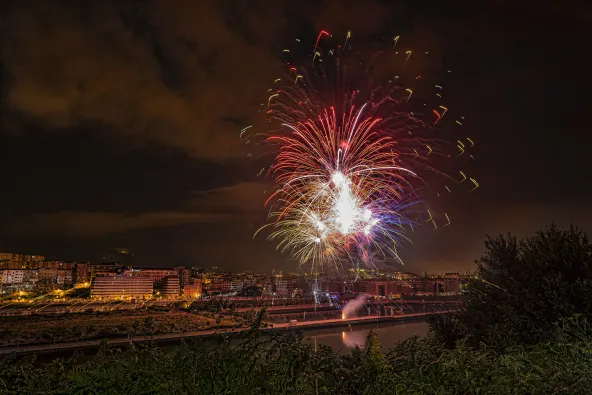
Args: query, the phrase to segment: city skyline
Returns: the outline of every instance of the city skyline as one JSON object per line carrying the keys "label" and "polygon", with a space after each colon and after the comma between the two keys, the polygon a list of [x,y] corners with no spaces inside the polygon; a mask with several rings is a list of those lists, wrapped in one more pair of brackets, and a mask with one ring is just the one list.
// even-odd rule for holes
{"label": "city skyline", "polygon": [[[560,225],[574,223],[590,230],[592,212],[586,203],[591,196],[584,181],[590,174],[585,98],[590,84],[585,76],[590,64],[585,51],[572,36],[589,32],[587,14],[567,5],[485,2],[477,7],[458,2],[444,7],[425,2],[405,2],[359,1],[341,9],[334,1],[296,5],[284,3],[227,6],[204,2],[185,2],[172,7],[154,5],[122,6],[115,2],[45,5],[42,1],[24,8],[16,3],[3,8],[6,38],[0,45],[1,110],[0,165],[5,204],[0,209],[0,251],[35,252],[56,259],[96,262],[112,248],[124,247],[136,254],[132,264],[150,267],[192,265],[219,266],[233,270],[296,270],[297,264],[262,237],[253,240],[253,232],[266,221],[262,194],[268,185],[255,177],[261,166],[255,161],[246,161],[238,136],[241,129],[252,122],[262,95],[278,70],[278,53],[293,36],[312,41],[320,28],[343,34],[351,29],[357,37],[400,34],[412,41],[413,47],[433,53],[427,66],[451,71],[455,84],[450,85],[451,104],[467,116],[466,128],[479,145],[476,164],[481,185],[478,193],[450,198],[451,226],[435,231],[428,227],[413,234],[414,243],[402,250],[405,266],[392,265],[399,271],[457,271],[471,269],[482,252],[485,235],[502,233],[527,234],[554,220]],[[37,24],[46,15],[58,23]],[[553,84],[541,84],[545,76],[554,76]],[[84,17],[87,6],[94,11]]]}
{"label": "city skyline", "polygon": [[[29,311],[35,306],[34,313],[38,313],[50,307],[45,313],[61,310],[60,306],[50,306],[53,300],[65,302],[69,301],[72,306],[85,302],[73,310],[77,312],[93,309],[92,303],[116,301],[129,303],[128,307],[140,307],[149,301],[188,300],[192,303],[196,300],[213,297],[233,298],[252,297],[263,299],[270,298],[274,301],[276,296],[286,299],[314,298],[316,304],[320,298],[370,297],[400,298],[404,296],[460,296],[463,288],[476,276],[471,273],[418,273],[354,269],[344,272],[307,273],[303,272],[295,273],[279,271],[270,273],[254,272],[229,272],[217,267],[212,269],[179,267],[171,268],[143,268],[124,265],[116,261],[95,263],[48,260],[43,256],[0,252],[0,294],[7,307],[13,303],[25,303]],[[50,300],[44,306],[35,305],[46,300]]]}

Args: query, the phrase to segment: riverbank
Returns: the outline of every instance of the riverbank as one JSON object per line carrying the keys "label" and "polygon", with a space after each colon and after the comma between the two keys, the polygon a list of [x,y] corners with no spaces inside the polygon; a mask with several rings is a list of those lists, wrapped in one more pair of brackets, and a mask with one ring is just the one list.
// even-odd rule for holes
{"label": "riverbank", "polygon": [[[444,314],[448,311],[435,313],[420,313],[391,316],[375,316],[359,317],[348,319],[334,319],[319,321],[312,321],[298,322],[294,324],[278,324],[260,329],[262,333],[267,334],[279,333],[284,331],[316,329],[343,327],[372,323],[400,322],[419,321],[431,314]],[[162,334],[149,336],[138,336],[119,338],[105,339],[109,345],[116,347],[124,347],[131,343],[138,344],[154,343],[160,345],[179,343],[184,340],[211,338],[220,335],[237,335],[249,328],[234,328],[232,329],[212,330],[181,333]],[[42,354],[61,353],[79,350],[97,350],[103,340],[90,340],[86,341],[79,341],[56,343],[4,347],[0,348],[0,355],[17,354],[17,355],[33,353]]]}

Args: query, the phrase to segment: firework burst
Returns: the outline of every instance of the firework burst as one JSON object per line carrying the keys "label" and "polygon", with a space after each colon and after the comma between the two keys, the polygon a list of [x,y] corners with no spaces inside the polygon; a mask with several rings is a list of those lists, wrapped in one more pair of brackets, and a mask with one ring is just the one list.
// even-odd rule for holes
{"label": "firework burst", "polygon": [[[250,138],[262,137],[266,147],[274,146],[275,160],[267,172],[274,180],[275,190],[265,202],[270,208],[270,223],[263,228],[272,227],[269,238],[278,242],[278,249],[291,251],[300,262],[320,265],[364,262],[371,265],[393,258],[402,264],[397,248],[408,239],[406,232],[427,221],[438,227],[424,199],[425,192],[430,190],[426,175],[439,175],[453,183],[453,179],[440,170],[438,163],[463,154],[473,142],[469,138],[466,144],[459,140],[458,152],[451,154],[447,142],[437,137],[439,124],[449,110],[441,103],[429,111],[427,105],[416,100],[412,89],[401,86],[397,76],[383,85],[371,86],[369,76],[376,57],[356,74],[345,61],[345,50],[333,49],[321,53],[321,41],[330,34],[322,31],[316,40],[311,64],[298,68],[287,62],[287,74],[275,80],[264,109],[271,127],[266,133],[253,133]],[[406,64],[412,51],[404,51],[402,59]],[[436,86],[437,96],[441,98],[441,86]],[[348,31],[346,45],[352,36]],[[470,178],[476,188],[478,182]]]}

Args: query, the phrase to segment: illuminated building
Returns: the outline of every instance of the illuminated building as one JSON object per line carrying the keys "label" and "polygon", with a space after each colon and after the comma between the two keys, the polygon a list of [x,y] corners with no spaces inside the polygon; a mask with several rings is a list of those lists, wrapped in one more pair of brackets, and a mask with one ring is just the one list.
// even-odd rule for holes
{"label": "illuminated building", "polygon": [[349,281],[344,283],[344,291],[357,294],[360,293],[364,293],[373,296],[382,296],[386,297],[391,296],[398,296],[402,294],[410,294],[414,293],[412,285],[406,281],[394,280],[389,280],[373,279],[371,280],[365,280],[350,282]]}
{"label": "illuminated building", "polygon": [[193,298],[198,298],[201,296],[202,290],[202,284],[200,280],[199,280],[197,281],[196,281],[192,284],[186,284],[183,289],[183,295],[184,297]]}
{"label": "illuminated building", "polygon": [[9,269],[7,270],[0,270],[0,280],[2,291],[6,293],[10,293],[18,291],[33,291],[38,280],[38,270],[18,269]]}
{"label": "illuminated building", "polygon": [[288,294],[288,280],[278,279],[275,282],[275,292],[278,294],[283,295]]}
{"label": "illuminated building", "polygon": [[245,282],[241,281],[231,281],[229,284],[230,291],[235,292],[240,292],[245,286]]}
{"label": "illuminated building", "polygon": [[151,278],[154,283],[158,283],[163,281],[167,277],[174,276],[178,277],[177,271],[172,269],[133,269],[130,274],[133,276],[138,276],[147,277]]}
{"label": "illuminated building", "polygon": [[153,293],[153,282],[150,277],[139,276],[117,275],[96,276],[92,281],[91,288],[91,296],[93,299],[106,300],[113,300],[148,299],[152,297]]}
{"label": "illuminated building", "polygon": [[88,283],[90,279],[90,272],[89,263],[76,263],[75,270],[75,284],[78,286],[83,285]]}
{"label": "illuminated building", "polygon": [[73,269],[74,264],[70,262],[52,261],[45,261],[40,263],[40,268],[38,269],[39,275],[39,280],[36,285],[36,289],[40,292],[47,292],[59,289],[67,289],[72,287],[74,279],[72,267]]}
{"label": "illuminated building", "polygon": [[184,267],[180,266],[182,267],[178,267],[174,268],[174,269],[179,277],[180,284],[181,290],[186,284],[190,284],[192,275],[192,273],[191,269]]}
{"label": "illuminated building", "polygon": [[208,292],[212,293],[221,292],[230,292],[230,281],[229,281],[222,279],[220,280],[213,280],[208,286]]}
{"label": "illuminated building", "polygon": [[47,260],[38,263],[38,268],[54,269],[63,270],[73,270],[75,265],[76,264],[72,262],[68,262],[57,260]]}
{"label": "illuminated building", "polygon": [[37,268],[38,263],[44,260],[44,257],[39,255],[34,255],[11,253],[0,253],[0,269],[33,269]]}
{"label": "illuminated building", "polygon": [[164,278],[163,282],[161,295],[165,298],[177,298],[180,294],[180,282],[179,277],[175,275],[176,276],[169,276]]}
{"label": "illuminated building", "polygon": [[10,263],[14,262],[18,262],[20,259],[21,254],[10,253],[0,252],[0,264],[3,269],[9,269],[9,267]]}
{"label": "illuminated building", "polygon": [[3,270],[2,277],[2,284],[18,284],[24,282],[24,279],[26,270],[18,269],[13,269],[11,270]]}
{"label": "illuminated building", "polygon": [[93,264],[89,265],[90,275],[91,280],[96,276],[108,275],[115,274],[123,274],[124,270],[123,266],[117,263],[103,263],[99,264]]}
{"label": "illuminated building", "polygon": [[298,276],[287,275],[283,276],[276,275],[274,278],[275,290],[276,293],[282,295],[292,294],[294,290],[297,286]]}

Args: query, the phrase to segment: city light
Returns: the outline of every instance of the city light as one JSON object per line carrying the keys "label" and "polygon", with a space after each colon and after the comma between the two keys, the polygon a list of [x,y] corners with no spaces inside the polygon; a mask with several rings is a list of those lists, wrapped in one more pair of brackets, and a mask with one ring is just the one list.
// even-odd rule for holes
{"label": "city light", "polygon": [[[36,268],[0,269],[4,274],[2,292],[13,296],[0,303],[0,311],[13,314],[19,303],[27,303],[26,309],[39,314],[60,312],[77,313],[91,310],[112,311],[135,309],[148,309],[154,306],[170,306],[177,301],[182,302],[179,306],[187,309],[191,307],[198,310],[204,301],[220,299],[234,302],[252,300],[254,306],[284,306],[288,304],[310,306],[308,313],[313,313],[322,308],[328,319],[345,320],[363,319],[356,309],[349,308],[348,300],[361,293],[369,295],[369,300],[392,300],[403,295],[454,295],[460,292],[463,282],[471,277],[456,273],[436,275],[415,275],[407,273],[369,270],[359,270],[351,275],[360,277],[355,281],[347,277],[321,275],[317,273],[297,273],[275,272],[271,275],[260,273],[239,273],[219,272],[195,273],[186,268],[164,269],[145,269],[123,268],[115,264],[87,264],[65,263],[58,261],[42,261],[36,264]],[[364,221],[372,220],[373,215],[370,209],[360,209],[359,218]],[[347,176],[338,174],[334,178],[337,183],[346,184]],[[389,307],[384,314],[391,315],[401,310]],[[307,310],[302,307],[302,317],[306,322]],[[327,224],[319,222],[316,227],[326,229]],[[43,282],[38,276],[38,270],[43,270]],[[49,280],[48,273],[56,276]]]}

